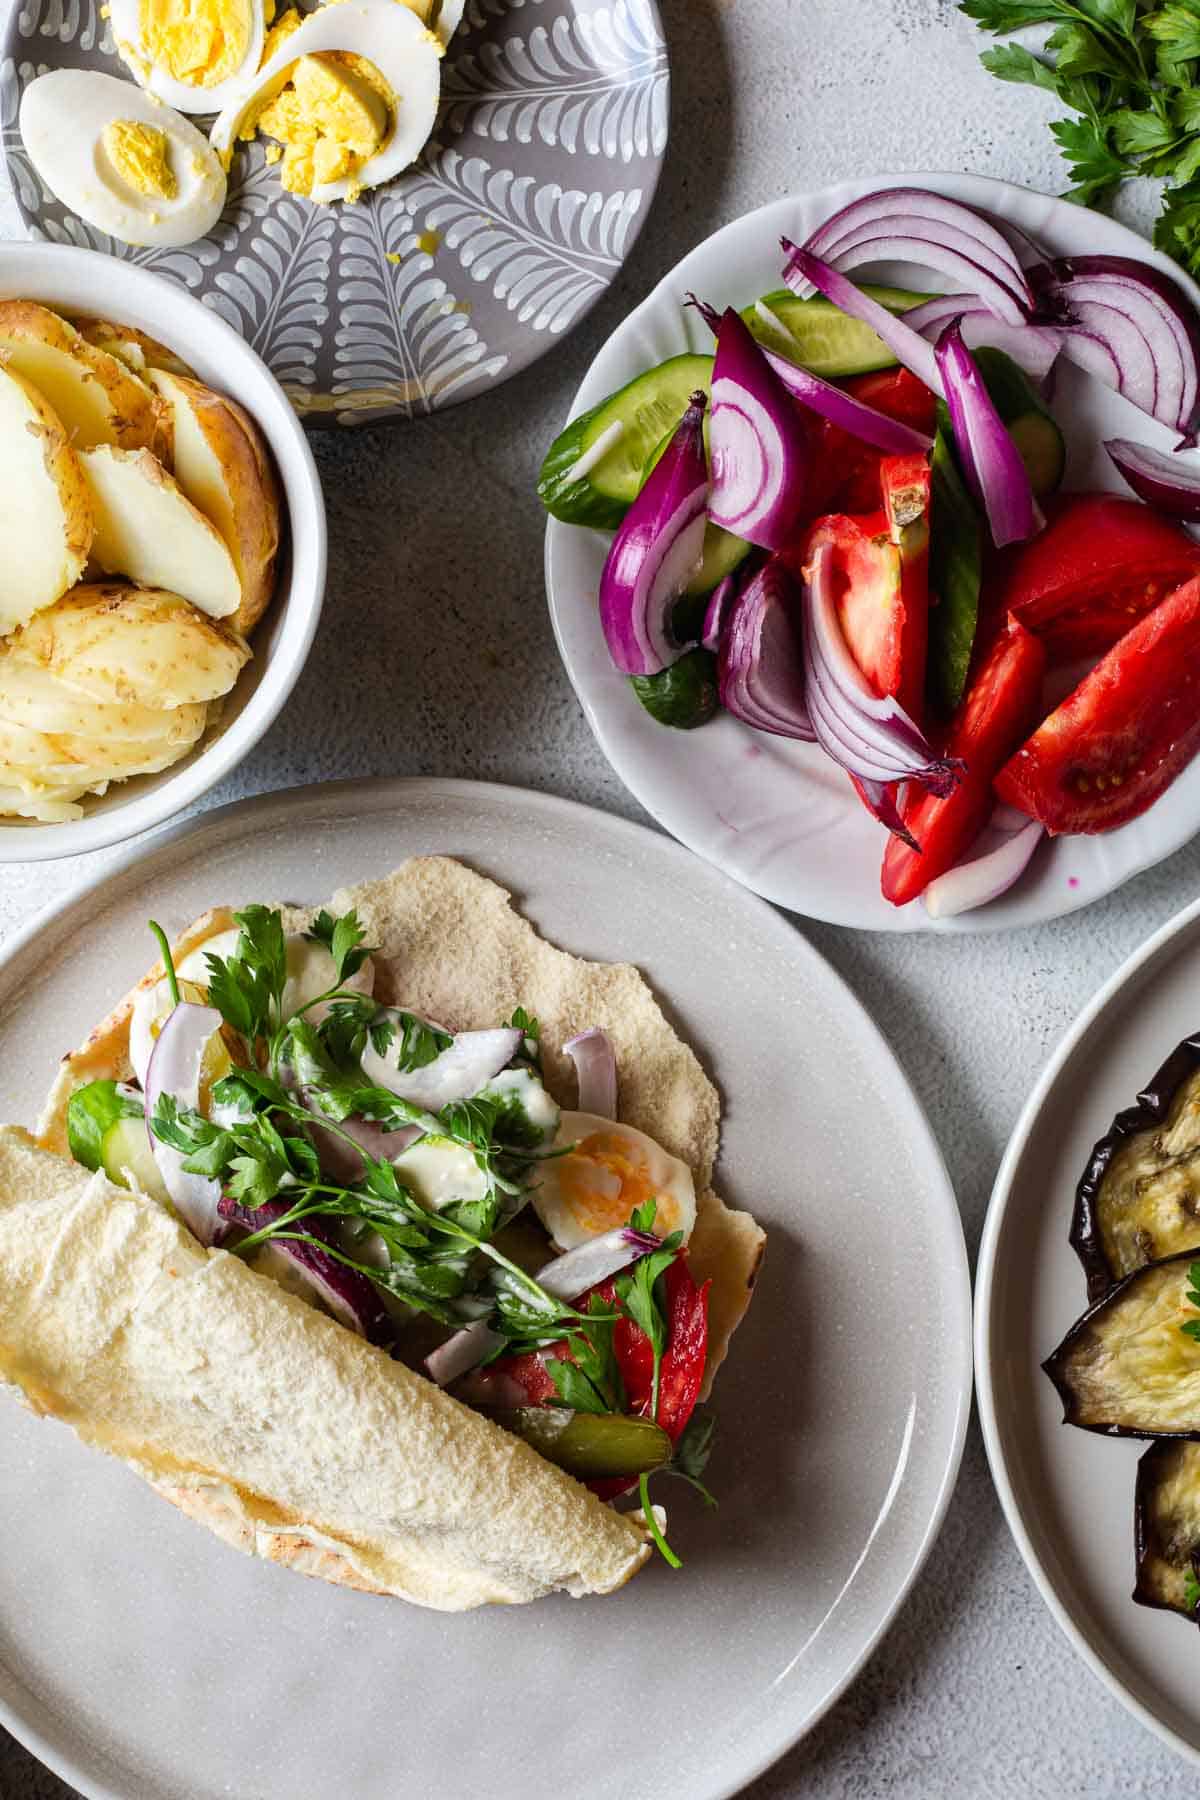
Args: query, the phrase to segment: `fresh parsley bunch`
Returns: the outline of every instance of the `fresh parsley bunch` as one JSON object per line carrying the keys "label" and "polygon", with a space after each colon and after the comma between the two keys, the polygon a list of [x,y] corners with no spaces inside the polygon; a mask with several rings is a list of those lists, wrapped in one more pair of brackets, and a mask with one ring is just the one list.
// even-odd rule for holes
{"label": "fresh parsley bunch", "polygon": [[983,53],[982,63],[999,79],[1033,85],[1055,95],[1075,117],[1052,122],[1050,129],[1069,165],[1072,186],[1065,197],[1085,206],[1101,206],[1121,181],[1133,176],[1162,177],[1168,184],[1154,232],[1154,243],[1193,274],[1200,273],[1200,55],[1200,0],[960,0],[960,9],[984,29],[1001,37],[1031,26],[1053,26],[1042,53],[1009,43]]}

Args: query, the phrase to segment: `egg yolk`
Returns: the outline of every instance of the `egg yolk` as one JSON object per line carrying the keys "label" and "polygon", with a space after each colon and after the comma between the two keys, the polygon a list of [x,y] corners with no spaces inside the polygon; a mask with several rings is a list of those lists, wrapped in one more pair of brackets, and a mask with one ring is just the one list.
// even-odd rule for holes
{"label": "egg yolk", "polygon": [[[390,127],[391,92],[377,69],[359,56],[333,52],[299,58],[288,72],[286,84],[247,122],[242,135],[253,136],[256,128],[282,145],[281,181],[285,191],[311,196],[313,186],[349,178],[382,146]],[[268,34],[262,59],[265,64],[300,26],[301,16],[293,10],[282,14]]]}
{"label": "egg yolk", "polygon": [[168,160],[168,142],[166,132],[159,127],[132,120],[114,120],[104,127],[101,140],[105,152],[118,175],[130,187],[141,194],[169,199],[175,198],[178,190],[177,180]]}
{"label": "egg yolk", "polygon": [[193,85],[214,86],[236,73],[245,59],[251,36],[251,14],[248,0],[140,0],[139,19],[141,38],[139,50],[143,60],[166,71],[173,79]]}
{"label": "egg yolk", "polygon": [[618,1132],[597,1132],[578,1142],[572,1152],[557,1164],[557,1183],[562,1202],[582,1230],[593,1236],[626,1224],[634,1210],[653,1197],[657,1202],[654,1232],[665,1237],[680,1224],[678,1205],[672,1196],[657,1189],[647,1163],[636,1144]]}

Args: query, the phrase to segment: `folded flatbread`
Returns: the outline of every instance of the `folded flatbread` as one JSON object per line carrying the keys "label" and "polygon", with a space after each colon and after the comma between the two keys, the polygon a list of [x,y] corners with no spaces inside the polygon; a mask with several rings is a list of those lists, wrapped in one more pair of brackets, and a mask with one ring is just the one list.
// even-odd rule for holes
{"label": "folded flatbread", "polygon": [[[85,1439],[122,1457],[166,1497],[239,1548],[314,1575],[448,1610],[531,1599],[553,1590],[607,1593],[627,1579],[648,1555],[644,1522],[614,1511],[523,1443],[224,1251],[203,1249],[161,1206],[64,1162],[69,1094],[92,1079],[128,1079],[132,993],[63,1062],[38,1126],[40,1149],[15,1130],[0,1132],[0,1374],[37,1408],[67,1419]],[[697,1281],[711,1280],[707,1388],[749,1299],[765,1236],[747,1213],[729,1211],[710,1188],[719,1134],[718,1094],[635,968],[582,961],[544,942],[496,884],[448,858],[415,858],[387,878],[340,891],[330,904],[336,914],[354,907],[376,952],[376,998],[402,1003],[456,1031],[490,1026],[522,1004],[541,1020],[545,1084],[560,1104],[573,1105],[575,1076],[561,1045],[584,1025],[600,1025],[613,1040],[620,1074],[620,1118],[648,1133],[693,1169],[699,1200],[689,1260]],[[219,907],[179,936],[179,957],[232,926],[231,911]],[[312,914],[284,907],[285,930],[303,930]],[[160,964],[138,986],[161,979]]]}

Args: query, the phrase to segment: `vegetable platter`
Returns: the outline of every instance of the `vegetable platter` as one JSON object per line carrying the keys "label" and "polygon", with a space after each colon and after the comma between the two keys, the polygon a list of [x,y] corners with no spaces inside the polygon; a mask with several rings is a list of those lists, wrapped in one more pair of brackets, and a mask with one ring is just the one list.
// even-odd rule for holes
{"label": "vegetable platter", "polygon": [[1200,550],[1190,537],[1200,461],[1188,440],[1196,409],[1197,289],[1126,228],[1048,197],[976,176],[873,177],[773,203],[727,226],[687,256],[622,325],[597,357],[542,468],[548,598],[562,658],[602,748],[638,800],[682,841],[767,898],[814,918],[879,929],[991,930],[1043,921],[1086,905],[1187,842],[1200,824],[1200,714],[1188,678]]}

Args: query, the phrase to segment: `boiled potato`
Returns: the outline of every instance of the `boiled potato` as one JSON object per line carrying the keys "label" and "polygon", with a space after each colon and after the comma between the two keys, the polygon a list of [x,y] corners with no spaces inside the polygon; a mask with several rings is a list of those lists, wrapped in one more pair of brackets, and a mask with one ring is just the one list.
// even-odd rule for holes
{"label": "boiled potato", "polygon": [[105,783],[141,773],[157,773],[188,752],[196,738],[167,743],[161,736],[154,739],[88,739],[70,734],[41,732],[0,720],[0,768],[10,772],[2,779],[23,778],[57,786]]}
{"label": "boiled potato", "polygon": [[228,623],[245,635],[254,628],[272,598],[280,533],[280,496],[269,454],[258,428],[238,404],[195,381],[161,368],[151,368],[146,378],[170,409],[173,421],[174,477],[185,495],[217,528],[232,554],[241,583],[241,601]]}
{"label": "boiled potato", "polygon": [[105,703],[90,697],[37,665],[4,648],[0,652],[0,720],[32,730],[54,735],[64,733],[102,745],[135,742],[165,747],[190,746],[203,730],[208,710],[202,702],[164,709],[131,701]]}
{"label": "boiled potato", "polygon": [[102,446],[80,453],[79,461],[92,491],[95,531],[92,548],[93,559],[106,573],[123,575],[147,586],[178,594],[215,619],[235,614],[241,601],[241,585],[233,558],[218,530],[188,499],[155,457],[146,450],[130,451]]}
{"label": "boiled potato", "polygon": [[106,351],[87,342],[69,323],[48,309],[28,300],[0,301],[0,362],[33,384],[60,418],[74,449],[85,450],[106,443],[128,449],[146,448],[170,457],[170,415],[153,391],[128,367]]}
{"label": "boiled potato", "polygon": [[83,807],[77,803],[89,790],[86,786],[77,789],[48,787],[33,783],[5,782],[10,773],[0,765],[0,815],[26,818],[42,823],[65,823],[83,818]]}
{"label": "boiled potato", "polygon": [[41,612],[10,639],[10,654],[34,664],[96,700],[168,708],[212,700],[229,692],[250,655],[246,643],[175,594],[114,584],[79,586],[53,606]]}
{"label": "boiled potato", "polygon": [[17,373],[0,368],[0,544],[0,635],[14,629],[61,596],[82,575],[93,539],[94,517],[91,492],[75,453],[68,447],[62,423],[39,391]]}
{"label": "boiled potato", "polygon": [[182,376],[191,376],[194,371],[166,346],[138,328],[121,323],[85,316],[73,316],[70,321],[87,342],[115,357],[140,376],[144,376],[149,368],[163,369]]}

